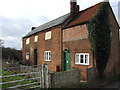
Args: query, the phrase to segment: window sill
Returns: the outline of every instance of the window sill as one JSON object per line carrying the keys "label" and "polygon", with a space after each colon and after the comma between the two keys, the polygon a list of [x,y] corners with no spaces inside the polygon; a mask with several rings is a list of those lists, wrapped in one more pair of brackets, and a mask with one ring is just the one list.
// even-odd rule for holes
{"label": "window sill", "polygon": [[75,63],[75,65],[83,65],[88,66],[90,64],[85,64],[79,63]]}
{"label": "window sill", "polygon": [[52,60],[43,60],[46,62],[50,62]]}
{"label": "window sill", "polygon": [[35,42],[33,43],[39,43],[37,42],[39,41]]}

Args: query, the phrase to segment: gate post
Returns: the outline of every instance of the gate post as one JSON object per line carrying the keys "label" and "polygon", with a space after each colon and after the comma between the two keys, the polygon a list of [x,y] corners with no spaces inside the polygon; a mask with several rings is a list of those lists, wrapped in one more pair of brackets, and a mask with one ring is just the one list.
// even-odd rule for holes
{"label": "gate post", "polygon": [[49,74],[48,69],[48,65],[45,65],[44,68],[44,73],[45,77],[44,75],[45,79],[44,78],[45,82],[44,80],[45,83],[45,88],[49,88]]}
{"label": "gate post", "polygon": [[44,67],[43,69],[44,65],[41,65],[40,70],[40,83],[42,88],[44,88]]}

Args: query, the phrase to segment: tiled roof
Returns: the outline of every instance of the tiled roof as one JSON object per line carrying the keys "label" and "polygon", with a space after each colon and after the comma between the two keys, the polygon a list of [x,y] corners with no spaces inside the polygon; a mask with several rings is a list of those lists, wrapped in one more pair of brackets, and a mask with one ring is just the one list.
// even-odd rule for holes
{"label": "tiled roof", "polygon": [[99,7],[102,3],[102,2],[99,3],[93,6],[82,11],[79,11],[74,17],[66,26],[67,27],[68,27],[82,23],[87,21],[91,19],[95,14]]}
{"label": "tiled roof", "polygon": [[30,32],[23,37],[23,38],[27,37],[36,33],[47,29],[61,24],[65,21],[70,14],[65,14],[67,15],[64,15],[58,18],[44,24],[40,26],[35,29],[30,31]]}
{"label": "tiled roof", "polygon": [[[99,3],[93,6],[82,11],[80,11],[73,17],[71,18],[74,18],[70,20],[70,22],[64,27],[69,27],[74,25],[82,23],[91,19],[95,14],[99,7],[102,3],[102,2]],[[44,24],[40,26],[33,30],[32,30],[27,34],[22,38],[24,38],[39,32],[42,31],[43,31],[52,27],[62,24],[70,15],[70,13],[65,15],[64,15],[58,18]]]}

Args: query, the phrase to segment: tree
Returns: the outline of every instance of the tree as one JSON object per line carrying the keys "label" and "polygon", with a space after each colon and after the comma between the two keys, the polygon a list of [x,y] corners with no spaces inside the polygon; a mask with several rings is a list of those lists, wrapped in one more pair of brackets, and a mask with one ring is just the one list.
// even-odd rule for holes
{"label": "tree", "polygon": [[14,60],[16,62],[17,61],[21,61],[22,57],[22,53],[21,50],[17,50],[13,48],[9,48],[8,46],[8,48],[2,47],[2,55],[3,59],[8,60]]}
{"label": "tree", "polygon": [[100,78],[104,78],[104,71],[106,67],[109,57],[111,44],[111,39],[110,34],[111,30],[109,26],[109,4],[108,2],[104,2],[99,8],[98,12],[95,15],[89,22],[90,23],[86,26],[88,26],[89,36],[88,35],[91,45],[93,54],[96,61],[96,64]]}
{"label": "tree", "polygon": [[2,47],[4,43],[2,39],[0,39],[0,47]]}

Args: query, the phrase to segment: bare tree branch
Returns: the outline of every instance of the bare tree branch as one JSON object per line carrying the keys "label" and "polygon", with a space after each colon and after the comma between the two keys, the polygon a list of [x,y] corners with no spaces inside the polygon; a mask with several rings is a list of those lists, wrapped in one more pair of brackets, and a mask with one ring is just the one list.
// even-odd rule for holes
{"label": "bare tree branch", "polygon": [[0,47],[2,47],[4,43],[2,39],[0,39]]}

